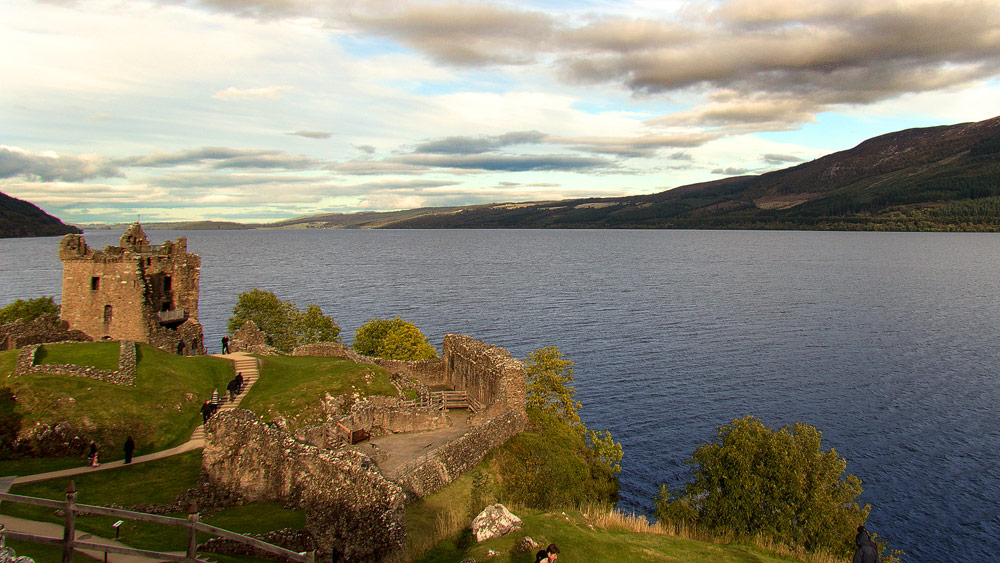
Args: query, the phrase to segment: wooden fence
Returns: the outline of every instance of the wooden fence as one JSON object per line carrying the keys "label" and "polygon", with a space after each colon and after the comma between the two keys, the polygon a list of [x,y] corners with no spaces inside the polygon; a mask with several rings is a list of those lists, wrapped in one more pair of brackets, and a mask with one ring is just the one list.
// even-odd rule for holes
{"label": "wooden fence", "polygon": [[440,391],[431,393],[414,400],[404,401],[400,404],[405,408],[424,407],[431,408],[436,410],[457,409],[469,409],[476,413],[479,409],[479,405],[472,398],[468,396],[466,391]]}
{"label": "wooden fence", "polygon": [[[0,502],[4,501],[62,510],[65,514],[62,539],[8,531],[3,531],[8,538],[27,542],[63,546],[62,563],[72,563],[74,549],[85,549],[99,552],[137,555],[149,557],[161,561],[204,562],[196,556],[197,544],[196,535],[199,531],[243,543],[268,553],[280,556],[292,562],[314,563],[315,551],[298,553],[243,535],[199,522],[197,510],[193,508],[187,519],[150,514],[90,505],[77,504],[75,486],[72,480],[67,490],[65,502],[0,492]],[[90,514],[108,516],[122,519],[185,527],[189,530],[185,555],[151,551],[116,545],[107,545],[77,540],[75,536],[75,519],[77,514]]]}

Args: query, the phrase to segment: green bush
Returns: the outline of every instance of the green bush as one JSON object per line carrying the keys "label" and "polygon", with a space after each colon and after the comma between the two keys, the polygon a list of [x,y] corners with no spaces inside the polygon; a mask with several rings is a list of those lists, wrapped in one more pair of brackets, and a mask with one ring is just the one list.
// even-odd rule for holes
{"label": "green bush", "polygon": [[501,501],[541,509],[579,506],[586,503],[613,504],[618,501],[618,482],[615,472],[589,446],[579,431],[560,418],[536,409],[528,409],[529,429],[510,440],[494,453],[498,468],[499,496]]}
{"label": "green bush", "polygon": [[0,324],[11,322],[17,319],[21,319],[27,321],[34,319],[45,314],[49,314],[58,316],[61,308],[54,302],[54,298],[49,296],[36,297],[26,301],[19,299],[0,309]]}
{"label": "green bush", "polygon": [[761,536],[791,546],[800,546],[809,551],[827,551],[837,555],[848,555],[853,552],[853,540],[856,528],[866,520],[870,506],[860,507],[856,500],[862,491],[861,482],[855,475],[845,474],[846,462],[835,450],[823,451],[821,447],[821,433],[810,425],[799,423],[776,430],[768,428],[756,417],[747,416],[720,427],[715,441],[698,447],[690,460],[694,478],[676,498],[664,485],[655,501],[657,516],[662,522],[694,524],[704,529],[743,536]]}
{"label": "green bush", "polygon": [[355,332],[355,339],[352,346],[355,351],[363,355],[388,359],[410,361],[437,358],[437,352],[431,345],[426,337],[413,323],[403,320],[398,316],[391,319],[369,319]]}
{"label": "green bush", "polygon": [[293,302],[281,300],[272,292],[255,289],[239,295],[226,329],[231,333],[238,330],[248,321],[252,321],[266,336],[268,344],[284,352],[289,352],[297,346],[318,342],[339,342],[341,329],[334,319],[323,314],[319,306],[309,305],[305,311],[300,311]]}

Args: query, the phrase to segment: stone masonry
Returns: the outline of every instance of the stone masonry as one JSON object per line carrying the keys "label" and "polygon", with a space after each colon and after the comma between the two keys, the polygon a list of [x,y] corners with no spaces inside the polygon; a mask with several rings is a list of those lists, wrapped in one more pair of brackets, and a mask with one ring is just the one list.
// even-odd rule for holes
{"label": "stone masonry", "polygon": [[61,315],[71,329],[79,330],[96,340],[129,340],[151,344],[165,350],[184,355],[204,354],[202,327],[198,320],[200,256],[188,252],[185,237],[156,246],[150,245],[139,223],[133,223],[121,237],[120,246],[108,246],[102,251],[91,249],[80,234],[66,235],[59,244],[59,257],[63,264]]}
{"label": "stone masonry", "polygon": [[99,369],[94,367],[69,364],[35,364],[36,356],[39,345],[35,345],[22,348],[18,355],[15,367],[15,375],[19,377],[32,374],[53,374],[87,378],[123,386],[132,386],[137,373],[137,363],[136,346],[134,342],[124,340],[120,342],[119,363],[118,370],[112,371]]}
{"label": "stone masonry", "polygon": [[337,554],[347,561],[382,561],[398,558],[405,542],[404,508],[405,496],[399,486],[386,479],[368,457],[347,448],[333,452],[298,442],[276,427],[265,424],[249,411],[238,409],[220,413],[209,421],[203,459],[203,467],[210,484],[235,491],[248,502],[278,502],[304,510],[306,517],[306,530],[311,533],[320,552]]}

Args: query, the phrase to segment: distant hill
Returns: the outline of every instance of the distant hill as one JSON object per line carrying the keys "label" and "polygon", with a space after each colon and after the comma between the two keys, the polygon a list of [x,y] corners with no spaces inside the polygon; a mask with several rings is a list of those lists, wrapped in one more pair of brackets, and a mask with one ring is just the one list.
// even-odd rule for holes
{"label": "distant hill", "polygon": [[[245,224],[236,222],[224,221],[182,221],[180,222],[142,222],[143,225],[146,230],[242,230],[258,228],[263,225],[251,224]],[[126,223],[111,224],[97,223],[92,224],[83,224],[84,228],[88,231],[108,230],[123,231],[127,229],[130,224]]]}
{"label": "distant hill", "polygon": [[[381,215],[377,224],[352,224],[349,214],[337,226],[372,226],[394,228],[689,228],[1000,231],[1000,117],[974,123],[906,130],[876,137],[851,148],[790,168],[755,176],[744,176],[685,186],[651,195],[538,202],[504,203],[455,208],[427,208]],[[299,223],[308,223],[311,218],[299,218]]]}
{"label": "distant hill", "polygon": [[58,219],[46,213],[36,206],[26,201],[14,198],[0,192],[0,238],[34,237],[55,236],[73,233],[81,233],[80,229],[63,223]]}

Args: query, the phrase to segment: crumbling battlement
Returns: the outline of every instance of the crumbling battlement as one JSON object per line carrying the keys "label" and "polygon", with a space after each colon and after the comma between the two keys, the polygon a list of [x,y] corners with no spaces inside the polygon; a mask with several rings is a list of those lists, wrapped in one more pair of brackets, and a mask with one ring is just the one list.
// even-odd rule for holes
{"label": "crumbling battlement", "polygon": [[313,536],[320,551],[339,554],[347,561],[381,561],[398,557],[405,542],[404,507],[405,495],[398,485],[385,479],[371,460],[360,453],[347,449],[332,452],[296,441],[280,429],[264,423],[249,411],[238,409],[217,414],[209,421],[203,457],[203,468],[210,483],[238,493],[246,502],[277,502],[303,509],[306,515],[306,528]]}
{"label": "crumbling battlement", "polygon": [[108,246],[102,251],[91,249],[80,234],[67,235],[60,241],[58,255],[63,264],[61,316],[72,329],[79,330],[96,340],[129,340],[151,344],[159,348],[184,355],[203,354],[204,350],[201,325],[198,320],[200,256],[187,252],[186,239],[182,237],[158,246],[150,245],[140,225],[134,222],[121,237],[120,246]]}

